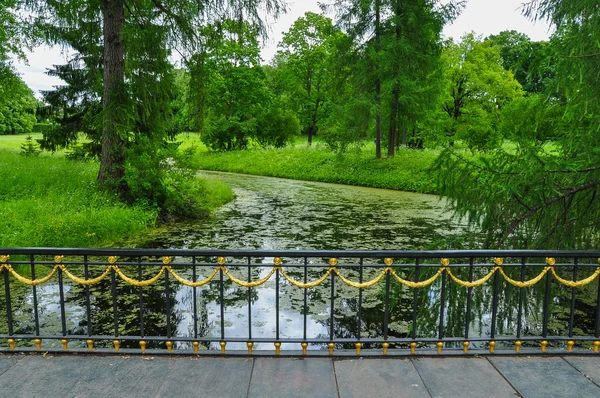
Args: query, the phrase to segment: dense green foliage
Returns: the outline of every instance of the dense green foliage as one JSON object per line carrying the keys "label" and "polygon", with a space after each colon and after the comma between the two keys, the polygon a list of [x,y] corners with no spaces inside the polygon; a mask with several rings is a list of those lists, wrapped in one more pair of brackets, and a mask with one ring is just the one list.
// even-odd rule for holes
{"label": "dense green foliage", "polygon": [[32,92],[19,76],[9,70],[0,78],[0,135],[31,133],[36,122],[36,117],[37,101]]}
{"label": "dense green foliage", "polygon": [[596,199],[600,181],[600,162],[597,149],[600,145],[600,94],[597,88],[600,84],[597,65],[600,54],[600,12],[596,1],[545,0],[530,2],[527,11],[530,16],[551,21],[558,27],[548,46],[549,57],[546,67],[548,79],[544,82],[545,96],[530,96],[506,107],[501,128],[515,146],[497,146],[473,159],[467,160],[451,149],[442,153],[436,165],[441,172],[442,193],[450,197],[459,214],[467,215],[474,226],[482,228],[487,233],[487,246],[570,249],[596,248],[599,240],[598,219],[600,212],[600,202]]}

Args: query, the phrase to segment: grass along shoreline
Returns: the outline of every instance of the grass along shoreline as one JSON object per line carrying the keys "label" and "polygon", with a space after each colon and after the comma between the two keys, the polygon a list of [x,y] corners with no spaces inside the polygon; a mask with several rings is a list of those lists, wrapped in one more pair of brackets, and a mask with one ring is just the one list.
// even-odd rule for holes
{"label": "grass along shoreline", "polygon": [[385,158],[378,160],[374,158],[374,147],[372,143],[365,145],[359,150],[350,151],[341,156],[331,152],[325,145],[317,143],[310,147],[305,144],[297,144],[281,149],[255,149],[227,152],[209,152],[194,136],[185,137],[181,148],[184,165],[199,170],[207,170],[286,178],[300,180],[324,182],[434,194],[438,193],[435,173],[429,169],[440,152],[436,150],[415,150],[403,148],[399,150],[394,158]]}
{"label": "grass along shoreline", "polygon": [[[25,141],[25,135],[17,136],[0,136],[0,247],[109,247],[129,239],[157,225],[158,219],[157,209],[139,205],[129,206],[121,202],[113,195],[99,190],[97,184],[98,163],[67,160],[63,152],[54,154],[43,153],[38,156],[21,156],[20,144]],[[206,214],[233,199],[233,193],[225,183],[209,183],[202,179],[193,179],[195,198],[201,201],[203,210]]]}

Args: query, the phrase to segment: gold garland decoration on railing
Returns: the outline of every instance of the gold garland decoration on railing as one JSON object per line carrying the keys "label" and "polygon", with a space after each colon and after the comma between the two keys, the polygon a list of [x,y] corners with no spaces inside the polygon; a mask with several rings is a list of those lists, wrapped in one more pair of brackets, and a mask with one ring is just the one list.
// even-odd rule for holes
{"label": "gold garland decoration on railing", "polygon": [[191,287],[202,287],[211,282],[220,271],[234,283],[243,287],[252,288],[260,286],[269,281],[274,274],[278,272],[293,286],[304,289],[317,287],[327,280],[333,272],[342,282],[351,287],[361,289],[372,287],[378,283],[388,274],[394,277],[398,283],[410,288],[423,288],[433,284],[445,271],[454,282],[463,287],[470,288],[481,286],[489,281],[498,271],[507,283],[519,288],[526,288],[537,284],[550,271],[559,283],[572,288],[578,288],[589,284],[600,276],[600,266],[591,276],[578,281],[568,280],[561,277],[554,268],[555,258],[546,258],[546,265],[541,273],[532,279],[525,281],[521,281],[510,278],[502,267],[504,259],[498,258],[494,259],[495,266],[482,278],[472,281],[466,281],[457,277],[450,268],[450,260],[446,258],[441,259],[441,266],[434,275],[423,281],[410,281],[399,276],[393,266],[393,259],[387,257],[384,261],[386,265],[373,279],[362,282],[355,282],[343,276],[337,267],[338,261],[335,257],[329,260],[329,268],[321,277],[311,282],[301,282],[292,278],[282,267],[282,259],[278,257],[274,258],[273,264],[274,266],[266,276],[256,281],[245,281],[236,277],[225,267],[226,260],[223,256],[217,259],[218,264],[210,275],[204,279],[196,281],[189,280],[176,273],[170,265],[172,261],[171,257],[162,257],[162,266],[159,272],[151,278],[146,280],[138,280],[130,277],[123,273],[116,264],[118,258],[114,256],[108,257],[108,268],[100,275],[93,278],[80,278],[71,273],[63,263],[64,256],[55,256],[55,265],[50,273],[42,278],[30,279],[23,276],[16,272],[9,263],[10,257],[6,255],[0,255],[0,272],[7,270],[16,280],[27,285],[36,286],[47,282],[60,270],[72,281],[81,285],[94,285],[99,283],[107,277],[112,271],[127,283],[139,287],[148,286],[157,282],[165,273],[169,273],[181,284]]}

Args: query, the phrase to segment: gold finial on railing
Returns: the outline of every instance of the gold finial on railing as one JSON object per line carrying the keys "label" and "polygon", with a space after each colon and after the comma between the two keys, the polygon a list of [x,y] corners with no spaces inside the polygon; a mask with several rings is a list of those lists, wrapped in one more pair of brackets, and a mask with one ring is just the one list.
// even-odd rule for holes
{"label": "gold finial on railing", "polygon": [[196,355],[199,351],[199,349],[200,343],[198,341],[194,341],[192,344],[193,348],[193,351]]}
{"label": "gold finial on railing", "polygon": [[441,260],[441,264],[445,267],[449,266],[450,262],[451,261],[447,258],[442,258]]}
{"label": "gold finial on railing", "polygon": [[567,341],[567,349],[569,353],[572,353],[573,352],[573,348],[575,344],[575,342],[571,340],[569,341]]}
{"label": "gold finial on railing", "polygon": [[64,260],[64,256],[62,255],[56,255],[54,258],[55,263],[59,264],[63,262]]}
{"label": "gold finial on railing", "polygon": [[224,265],[226,262],[226,258],[224,257],[218,257],[217,262],[220,265]]}
{"label": "gold finial on railing", "polygon": [[359,355],[360,355],[362,346],[362,343],[357,343],[355,344],[356,354]]}
{"label": "gold finial on railing", "polygon": [[493,354],[495,351],[496,346],[496,342],[494,341],[490,341],[489,344],[489,352]]}
{"label": "gold finial on railing", "polygon": [[34,343],[36,347],[36,348],[39,352],[41,350],[41,346],[42,340],[38,338],[39,339],[34,339]]}
{"label": "gold finial on railing", "polygon": [[118,258],[117,256],[109,256],[108,259],[109,264],[113,265],[117,262]]}
{"label": "gold finial on railing", "polygon": [[0,262],[2,263],[6,263],[10,260],[10,256],[8,255],[0,255]]}
{"label": "gold finial on railing", "polygon": [[161,260],[164,265],[170,265],[173,259],[171,256],[163,256]]}
{"label": "gold finial on railing", "polygon": [[444,344],[443,342],[439,342],[437,343],[436,344],[437,348],[437,352],[438,354],[442,354],[442,352]]}
{"label": "gold finial on railing", "polygon": [[330,258],[329,261],[329,265],[333,267],[336,267],[338,263],[338,259],[336,258]]}
{"label": "gold finial on railing", "polygon": [[416,342],[412,342],[410,345],[410,351],[412,355],[416,354],[417,343]]}
{"label": "gold finial on railing", "polygon": [[495,257],[494,262],[497,266],[502,266],[504,262],[505,261],[501,258],[496,258]]}
{"label": "gold finial on railing", "polygon": [[146,350],[147,342],[143,340],[140,340],[139,345],[140,345],[141,353],[144,354]]}
{"label": "gold finial on railing", "polygon": [[280,266],[282,263],[282,258],[280,257],[275,257],[273,262],[275,266]]}
{"label": "gold finial on railing", "polygon": [[545,341],[541,341],[541,351],[542,353],[546,353],[547,349],[547,347],[549,343],[548,341],[544,340]]}
{"label": "gold finial on railing", "polygon": [[388,354],[388,350],[390,345],[388,342],[384,342],[382,345],[383,351],[383,355],[387,355]]}
{"label": "gold finial on railing", "polygon": [[305,355],[307,354],[307,350],[308,344],[307,342],[302,342],[304,343],[301,343],[302,350],[302,354]]}
{"label": "gold finial on railing", "polygon": [[463,344],[463,353],[467,354],[469,349],[470,343],[469,341],[464,341]]}
{"label": "gold finial on railing", "polygon": [[392,258],[386,258],[385,257],[384,262],[387,266],[389,266],[393,265],[394,261]]}
{"label": "gold finial on railing", "polygon": [[594,341],[593,346],[593,351],[596,353],[598,353],[600,348],[600,341]]}
{"label": "gold finial on railing", "polygon": [[556,262],[555,258],[548,257],[547,259],[546,257],[546,262],[549,266],[553,266],[557,263]]}
{"label": "gold finial on railing", "polygon": [[331,342],[332,343],[328,343],[328,347],[329,355],[333,355],[334,349],[335,348],[335,344]]}
{"label": "gold finial on railing", "polygon": [[115,350],[115,352],[119,352],[121,344],[121,341],[116,339],[112,341],[114,342],[113,343]]}
{"label": "gold finial on railing", "polygon": [[173,342],[171,341],[166,341],[166,344],[165,342],[167,349],[167,350],[170,354],[173,350]]}
{"label": "gold finial on railing", "polygon": [[89,351],[93,351],[94,349],[94,341],[95,340],[90,339],[86,340],[86,341],[88,348]]}
{"label": "gold finial on railing", "polygon": [[281,351],[281,344],[280,342],[276,342],[274,343],[276,355],[280,355]]}
{"label": "gold finial on railing", "polygon": [[221,348],[221,354],[224,354],[226,351],[226,345],[227,343],[223,341],[222,340],[219,344]]}
{"label": "gold finial on railing", "polygon": [[522,341],[515,341],[515,351],[516,353],[520,353],[522,344]]}
{"label": "gold finial on railing", "polygon": [[9,339],[8,340],[9,349],[11,350],[15,350],[15,341],[16,343],[15,339],[11,339],[13,338]]}
{"label": "gold finial on railing", "polygon": [[251,355],[252,355],[253,350],[253,346],[254,346],[253,342],[247,342],[248,354]]}
{"label": "gold finial on railing", "polygon": [[68,344],[69,340],[65,339],[61,339],[61,343],[64,351],[67,351],[68,349]]}

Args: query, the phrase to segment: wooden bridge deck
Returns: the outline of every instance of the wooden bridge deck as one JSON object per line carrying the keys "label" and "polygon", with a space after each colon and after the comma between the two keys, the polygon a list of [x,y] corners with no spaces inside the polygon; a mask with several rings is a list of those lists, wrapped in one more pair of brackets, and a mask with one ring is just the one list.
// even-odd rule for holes
{"label": "wooden bridge deck", "polygon": [[545,397],[600,397],[600,356],[569,356],[538,357],[517,356],[403,358],[405,359],[259,358],[171,357],[151,356],[28,355],[0,354],[0,397],[240,397],[378,397]]}

